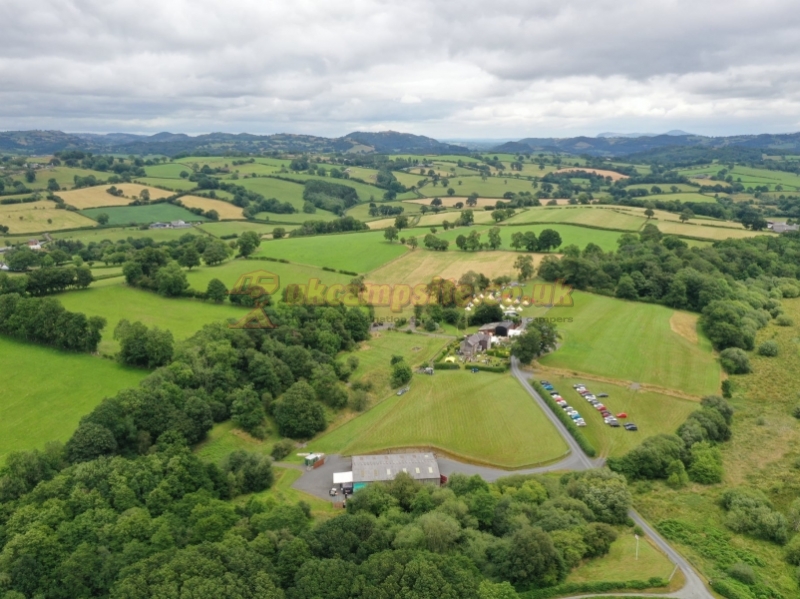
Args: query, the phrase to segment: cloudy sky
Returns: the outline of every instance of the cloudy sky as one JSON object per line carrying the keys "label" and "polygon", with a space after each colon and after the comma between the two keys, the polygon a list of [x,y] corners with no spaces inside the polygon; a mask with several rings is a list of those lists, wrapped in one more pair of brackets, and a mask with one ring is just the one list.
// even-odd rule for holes
{"label": "cloudy sky", "polygon": [[709,135],[799,131],[800,123],[800,11],[793,0],[491,0],[346,0],[1,0],[0,15],[0,129],[61,129],[67,131],[309,133],[336,137],[354,130],[398,130],[444,138],[512,138],[626,132],[661,132],[678,128]]}

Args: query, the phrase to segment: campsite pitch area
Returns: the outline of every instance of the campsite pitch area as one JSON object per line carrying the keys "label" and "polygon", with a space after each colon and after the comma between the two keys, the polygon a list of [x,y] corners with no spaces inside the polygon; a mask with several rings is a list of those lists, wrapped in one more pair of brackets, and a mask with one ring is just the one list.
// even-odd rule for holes
{"label": "campsite pitch area", "polygon": [[355,419],[310,443],[307,450],[348,455],[414,447],[430,447],[462,459],[507,468],[518,468],[557,460],[567,453],[567,446],[541,410],[511,374],[473,373],[462,371],[439,371],[433,376],[415,375],[410,391],[402,396],[393,396]]}
{"label": "campsite pitch area", "polygon": [[3,366],[2,401],[0,405],[0,465],[10,451],[40,449],[49,441],[66,441],[78,425],[80,418],[90,412],[103,398],[112,396],[122,389],[135,386],[148,372],[124,368],[114,362],[83,354],[60,352],[53,349],[15,341],[2,337],[0,341],[0,362]]}
{"label": "campsite pitch area", "polygon": [[624,385],[628,382],[646,383],[657,387],[679,391],[692,396],[719,394],[720,370],[708,340],[697,334],[696,325],[690,325],[687,320],[695,321],[696,317],[661,306],[627,301],[575,291],[572,295],[574,307],[553,308],[547,315],[569,317],[573,321],[560,324],[558,328],[563,338],[561,346],[554,352],[540,358],[542,365],[576,372],[578,376],[582,372],[617,380]]}
{"label": "campsite pitch area", "polygon": [[163,330],[171,331],[176,341],[188,338],[206,324],[225,321],[230,318],[240,319],[246,314],[247,310],[226,302],[220,305],[198,300],[178,298],[164,298],[154,293],[130,287],[116,279],[117,284],[107,286],[91,287],[85,290],[65,292],[56,297],[69,310],[84,313],[88,316],[102,316],[107,320],[99,350],[105,354],[114,354],[120,345],[113,338],[114,329],[122,318],[133,322],[140,321],[149,327],[156,326]]}

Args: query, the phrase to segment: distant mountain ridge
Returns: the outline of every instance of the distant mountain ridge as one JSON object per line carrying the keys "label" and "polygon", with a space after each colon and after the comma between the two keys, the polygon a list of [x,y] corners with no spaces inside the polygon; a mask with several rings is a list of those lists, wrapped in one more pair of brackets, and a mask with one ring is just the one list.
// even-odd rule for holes
{"label": "distant mountain ridge", "polygon": [[121,133],[95,134],[35,130],[0,132],[0,152],[23,154],[48,154],[69,149],[77,149],[97,153],[113,153],[138,155],[157,154],[172,156],[188,153],[219,155],[260,153],[269,151],[326,153],[331,152],[352,152],[450,154],[467,154],[475,150],[492,152],[517,153],[557,152],[579,155],[583,154],[604,157],[620,157],[681,147],[703,149],[746,148],[751,150],[800,152],[800,133],[748,135],[721,137],[708,137],[677,130],[658,135],[626,136],[631,134],[608,133],[593,137],[583,136],[568,138],[527,138],[491,146],[487,144],[473,150],[467,147],[439,141],[429,137],[392,131],[372,132],[357,131],[338,138],[283,133],[268,135],[217,133],[192,136],[186,134],[165,132],[149,135]]}
{"label": "distant mountain ridge", "polygon": [[161,154],[172,156],[183,153],[256,153],[268,151],[303,152],[368,152],[391,153],[410,152],[463,154],[468,152],[464,147],[440,142],[428,137],[391,131],[377,132],[354,132],[339,138],[329,138],[307,135],[283,134],[264,135],[217,133],[194,136],[164,132],[149,136],[123,133],[95,134],[70,134],[59,131],[12,131],[0,133],[0,151],[27,154],[49,154],[59,151],[73,149],[95,152],[134,154]]}

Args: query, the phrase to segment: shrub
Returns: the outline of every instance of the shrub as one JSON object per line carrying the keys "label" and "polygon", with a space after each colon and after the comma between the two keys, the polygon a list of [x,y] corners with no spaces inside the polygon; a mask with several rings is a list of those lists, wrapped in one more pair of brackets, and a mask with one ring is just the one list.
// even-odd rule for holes
{"label": "shrub", "polygon": [[393,388],[398,388],[410,382],[413,373],[410,366],[403,361],[395,363],[392,367],[392,372],[390,376],[390,383]]}
{"label": "shrub", "polygon": [[755,574],[753,569],[750,565],[740,562],[735,564],[728,569],[728,575],[735,579],[748,585],[753,585],[755,582]]}
{"label": "shrub", "polygon": [[792,410],[792,416],[796,418],[796,419],[800,419],[800,404],[795,406]]}
{"label": "shrub", "polygon": [[693,481],[703,484],[714,484],[722,481],[723,473],[722,458],[719,449],[706,442],[702,442],[694,445],[691,450],[692,456],[692,463],[688,471],[689,478]]}
{"label": "shrub", "polygon": [[732,398],[733,384],[730,379],[725,379],[722,383],[721,387],[723,398],[728,399]]}
{"label": "shrub", "polygon": [[779,326],[786,326],[784,327],[793,326],[793,319],[789,317],[784,315],[782,315],[775,319],[775,323]]}
{"label": "shrub", "polygon": [[791,540],[786,546],[785,558],[788,563],[795,565],[800,565],[800,535],[795,535]]}
{"label": "shrub", "polygon": [[779,352],[779,347],[776,341],[772,340],[769,340],[764,342],[758,347],[757,351],[759,355],[769,357],[776,357]]}
{"label": "shrub", "polygon": [[290,439],[284,439],[277,442],[273,447],[270,455],[274,460],[279,461],[284,459],[291,453],[295,446],[295,442]]}
{"label": "shrub", "polygon": [[760,491],[748,488],[730,489],[723,494],[721,504],[728,512],[725,524],[735,532],[749,534],[756,537],[782,544],[787,541],[789,534],[789,527],[787,519],[779,512],[775,511],[766,496]]}
{"label": "shrub", "polygon": [[729,348],[724,350],[720,354],[720,359],[723,369],[729,374],[746,374],[751,372],[751,368],[748,355],[745,351],[739,348]]}

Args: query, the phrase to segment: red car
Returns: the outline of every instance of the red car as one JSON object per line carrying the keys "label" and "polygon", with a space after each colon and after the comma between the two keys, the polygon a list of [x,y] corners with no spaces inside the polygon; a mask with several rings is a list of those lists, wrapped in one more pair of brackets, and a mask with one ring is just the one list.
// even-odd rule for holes
{"label": "red car", "polygon": [[606,407],[602,404],[598,404],[594,407],[599,411],[601,411],[606,409]]}
{"label": "red car", "polygon": [[619,413],[615,416],[618,418],[624,419],[628,417],[627,413],[623,412]]}

